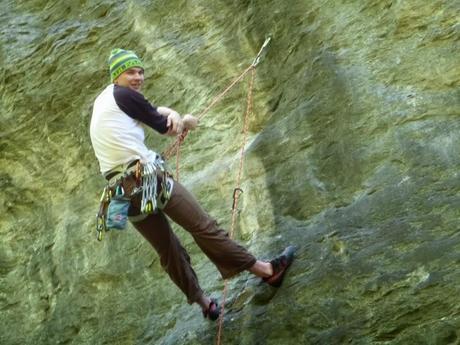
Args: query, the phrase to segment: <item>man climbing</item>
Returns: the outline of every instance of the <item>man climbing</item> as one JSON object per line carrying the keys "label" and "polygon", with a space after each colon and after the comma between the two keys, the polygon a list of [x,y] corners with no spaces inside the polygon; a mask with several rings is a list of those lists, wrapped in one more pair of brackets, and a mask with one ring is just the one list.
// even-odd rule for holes
{"label": "man climbing", "polygon": [[149,241],[159,255],[161,264],[172,280],[182,290],[190,304],[196,303],[201,306],[204,317],[215,320],[219,317],[220,309],[217,301],[204,294],[200,286],[196,275],[191,265],[189,256],[170,227],[167,216],[190,233],[200,248],[215,265],[225,280],[245,270],[261,278],[267,283],[276,287],[280,286],[284,276],[294,257],[294,246],[287,247],[280,256],[269,262],[258,260],[244,248],[229,238],[226,232],[218,227],[217,222],[206,213],[187,189],[166,172],[162,157],[147,148],[144,142],[143,123],[162,134],[173,136],[180,135],[184,129],[193,130],[197,125],[197,118],[189,114],[182,117],[175,111],[167,107],[155,107],[145,99],[141,92],[141,88],[144,82],[144,65],[134,52],[121,49],[113,49],[108,60],[111,83],[99,94],[94,103],[90,129],[91,142],[100,166],[100,171],[107,180],[111,195],[121,196],[112,200],[120,200],[128,206],[117,208],[110,203],[109,213],[117,212],[114,218],[119,220],[126,216],[137,230]]}

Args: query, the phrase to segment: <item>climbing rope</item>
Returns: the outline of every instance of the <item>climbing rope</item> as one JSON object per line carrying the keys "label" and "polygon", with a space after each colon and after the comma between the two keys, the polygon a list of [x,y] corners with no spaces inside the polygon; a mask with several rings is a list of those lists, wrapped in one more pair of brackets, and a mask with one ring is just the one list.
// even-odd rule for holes
{"label": "climbing rope", "polygon": [[[272,37],[267,37],[264,42],[258,53],[253,61],[253,63],[249,66],[236,78],[218,95],[214,98],[206,108],[197,116],[198,120],[204,117],[209,111],[213,107],[239,82],[244,78],[249,71],[254,70],[261,60]],[[163,152],[163,158],[168,159],[174,154],[176,154],[176,178],[179,182],[179,176],[180,148],[186,137],[189,131],[186,129],[179,135],[174,143]]]}
{"label": "climbing rope", "polygon": [[[167,160],[171,155],[175,153],[176,155],[176,180],[179,181],[179,173],[180,171],[179,166],[180,158],[179,160],[180,154],[180,150],[181,146],[189,132],[186,128],[177,138],[175,142],[168,148],[164,151],[163,155]],[[213,99],[210,104],[206,107],[204,111],[197,116],[198,120],[204,117],[214,105],[218,103],[237,83],[242,80],[247,73],[256,67],[251,64],[245,71],[228,85],[223,92],[222,92]]]}
{"label": "climbing rope", "polygon": [[[233,238],[238,210],[238,204],[239,196],[242,191],[241,186],[241,181],[243,168],[245,148],[247,140],[249,125],[249,120],[253,107],[253,88],[255,77],[255,68],[252,69],[251,78],[249,84],[243,128],[243,139],[241,144],[239,165],[235,188],[233,196],[232,215],[229,237]],[[227,278],[224,282],[223,296],[222,297],[221,312],[219,319],[216,345],[220,345],[221,341],[223,326],[223,322],[225,311],[225,305],[228,287],[228,281]]]}
{"label": "climbing rope", "polygon": [[[251,71],[251,77],[249,82],[248,91],[246,102],[246,107],[243,124],[243,137],[241,145],[238,171],[233,196],[232,212],[231,225],[228,237],[233,238],[238,212],[238,205],[239,195],[243,192],[241,188],[241,183],[243,168],[245,150],[249,129],[249,118],[253,111],[253,91],[256,72],[256,67],[260,62],[263,54],[271,39],[269,36],[260,49],[252,64],[248,67],[236,78],[218,95],[213,99],[210,103],[196,118],[200,119],[205,116],[213,106],[219,102],[233,87],[245,77],[247,73]],[[174,143],[164,151],[163,155],[166,159],[170,158],[172,154],[176,153],[176,179],[179,180],[180,147],[188,134],[187,128],[179,135]],[[221,345],[226,300],[228,288],[228,280],[225,280],[221,307],[221,313],[219,317],[217,334],[216,339],[216,344]]]}
{"label": "climbing rope", "polygon": [[[242,80],[249,71],[255,68],[255,65],[251,64],[243,73],[236,78],[218,95],[213,99],[210,103],[197,117],[199,120],[205,116],[213,106],[219,102],[238,82]],[[188,134],[188,130],[186,129],[179,135],[174,143],[164,151],[163,155],[166,159],[170,158],[172,154],[177,153],[180,149],[180,147],[183,142]]]}

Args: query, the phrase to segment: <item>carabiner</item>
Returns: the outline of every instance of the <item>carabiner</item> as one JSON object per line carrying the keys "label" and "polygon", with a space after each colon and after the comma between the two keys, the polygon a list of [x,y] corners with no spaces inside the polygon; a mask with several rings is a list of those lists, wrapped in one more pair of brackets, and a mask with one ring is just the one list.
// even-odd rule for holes
{"label": "carabiner", "polygon": [[267,37],[260,50],[253,62],[252,65],[254,67],[255,67],[259,64],[262,54],[269,43],[271,39],[270,35],[269,37]]}

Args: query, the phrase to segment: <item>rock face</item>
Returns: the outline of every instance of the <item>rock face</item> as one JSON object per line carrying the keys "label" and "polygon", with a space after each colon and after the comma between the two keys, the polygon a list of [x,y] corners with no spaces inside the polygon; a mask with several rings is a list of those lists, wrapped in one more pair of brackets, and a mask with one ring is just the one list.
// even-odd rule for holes
{"label": "rock face", "polygon": [[[187,305],[184,297],[165,275],[153,250],[131,226],[128,231],[108,233],[101,244],[94,239],[94,218],[103,181],[88,138],[92,101],[108,82],[106,60],[112,47],[134,49],[146,63],[145,95],[156,104],[174,107],[180,112],[199,114],[220,91],[250,64],[268,33],[273,38],[263,62],[257,68],[253,115],[250,120],[236,238],[260,258],[270,258],[291,242],[299,246],[297,257],[282,288],[276,292],[245,272],[229,282],[222,344],[458,344],[460,340],[460,157],[460,126],[459,3],[454,1],[393,1],[389,0],[339,1],[142,1],[1,1],[0,23],[1,38],[0,211],[0,344],[213,344],[217,325],[203,321],[198,307]],[[237,169],[247,88],[246,80],[236,87],[202,119],[199,129],[188,136],[181,154],[181,179],[197,196],[205,208],[226,227],[230,228],[230,208]],[[217,271],[182,230],[175,228],[189,252],[204,289],[220,299],[223,285]],[[148,144],[160,152],[172,142],[149,131]]]}

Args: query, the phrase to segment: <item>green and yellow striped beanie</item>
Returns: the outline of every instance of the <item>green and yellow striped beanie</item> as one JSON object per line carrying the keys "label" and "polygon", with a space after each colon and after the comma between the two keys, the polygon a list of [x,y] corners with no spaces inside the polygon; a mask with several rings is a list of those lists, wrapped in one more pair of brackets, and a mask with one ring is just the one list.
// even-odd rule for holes
{"label": "green and yellow striped beanie", "polygon": [[110,76],[112,82],[120,75],[125,71],[133,67],[138,67],[144,69],[143,63],[139,58],[133,51],[120,49],[113,49],[110,54],[110,56],[108,60]]}

